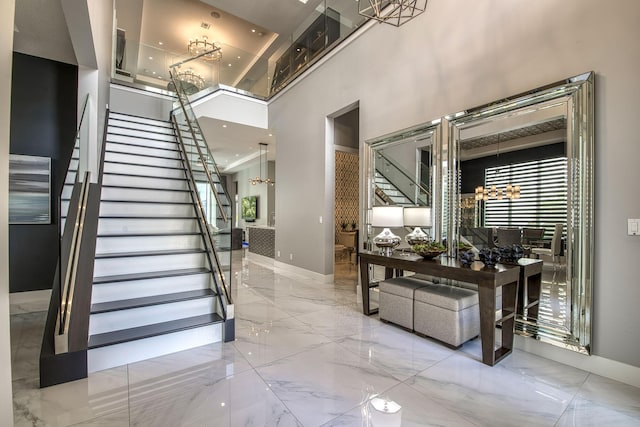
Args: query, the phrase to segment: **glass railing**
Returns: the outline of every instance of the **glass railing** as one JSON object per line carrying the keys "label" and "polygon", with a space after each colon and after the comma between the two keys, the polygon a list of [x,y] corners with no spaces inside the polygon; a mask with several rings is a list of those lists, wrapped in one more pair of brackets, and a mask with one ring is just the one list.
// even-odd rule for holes
{"label": "glass railing", "polygon": [[428,183],[418,182],[415,178],[415,172],[412,173],[400,166],[398,162],[388,157],[379,150],[375,156],[375,173],[390,187],[375,189],[378,196],[391,204],[407,204],[423,206],[431,206],[431,195],[428,189]]}
{"label": "glass railing", "polygon": [[366,22],[367,19],[359,15],[357,9],[357,2],[346,2],[338,0],[325,0],[319,4],[309,16],[289,35],[279,34],[266,40],[259,52],[251,53],[229,44],[214,42],[220,47],[221,59],[209,60],[205,56],[185,63],[191,57],[186,51],[187,41],[186,39],[184,52],[169,51],[164,45],[149,45],[133,39],[126,39],[116,51],[114,80],[139,84],[165,90],[175,91],[170,82],[169,70],[172,64],[183,63],[183,66],[176,70],[176,78],[182,77],[183,81],[190,83],[188,94],[198,93],[198,97],[218,88],[232,88],[248,95],[265,99],[281,90],[320,58]]}
{"label": "glass railing", "polygon": [[187,169],[191,184],[197,195],[197,204],[198,216],[205,234],[205,241],[209,255],[209,260],[215,279],[222,311],[228,319],[230,305],[232,304],[231,293],[231,262],[232,205],[223,179],[212,155],[190,104],[188,91],[191,85],[173,77],[182,66],[175,65],[170,73],[172,77],[171,82],[176,90],[180,106],[173,113],[172,118],[182,150],[185,156]]}
{"label": "glass railing", "polygon": [[[68,339],[71,311],[77,278],[77,270],[80,251],[80,244],[82,240],[89,188],[89,176],[86,154],[88,150],[89,120],[89,94],[85,96],[75,137],[74,148],[68,165],[64,183],[58,200],[59,246],[58,270],[57,279],[58,313],[54,338],[55,353],[63,353],[68,351]],[[71,222],[67,223],[67,216],[70,216]]]}

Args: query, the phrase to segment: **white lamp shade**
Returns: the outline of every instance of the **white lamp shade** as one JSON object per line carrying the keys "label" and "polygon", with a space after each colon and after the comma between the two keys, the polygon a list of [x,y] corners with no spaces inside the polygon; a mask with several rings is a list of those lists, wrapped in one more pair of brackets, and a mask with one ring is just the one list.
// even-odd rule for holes
{"label": "white lamp shade", "polygon": [[421,227],[428,227],[432,226],[431,208],[427,207],[404,207],[404,226]]}
{"label": "white lamp shade", "polygon": [[378,206],[372,208],[372,215],[371,222],[372,226],[377,227],[403,227],[403,206]]}

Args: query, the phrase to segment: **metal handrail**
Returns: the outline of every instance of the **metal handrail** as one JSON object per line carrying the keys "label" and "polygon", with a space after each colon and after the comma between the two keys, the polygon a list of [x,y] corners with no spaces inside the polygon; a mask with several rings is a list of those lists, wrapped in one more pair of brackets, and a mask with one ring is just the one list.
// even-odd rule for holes
{"label": "metal handrail", "polygon": [[[181,108],[185,116],[186,122],[189,128],[191,134],[208,181],[211,186],[215,189],[215,183],[212,178],[210,171],[197,138],[192,123],[189,119],[188,113],[181,92],[179,82],[174,78],[174,74],[170,70],[170,77],[176,88]],[[216,204],[225,223],[229,222],[228,216],[222,207],[222,204],[217,191],[212,191],[216,200]],[[208,158],[213,158],[207,144],[201,129],[196,121],[197,126],[207,151]],[[219,178],[221,176],[220,172],[215,162],[212,162],[216,174]],[[226,195],[226,189],[222,187],[222,188]],[[179,129],[176,122],[176,129]],[[188,103],[188,98],[185,97]],[[190,103],[189,108],[191,109]],[[227,197],[229,199],[228,194]]]}
{"label": "metal handrail", "polygon": [[[222,269],[217,253],[214,249],[215,247],[213,239],[210,232],[206,218],[205,210],[203,206],[202,201],[198,192],[190,161],[188,159],[186,148],[180,132],[176,118],[172,115],[172,120],[177,132],[178,141],[183,155],[186,161],[185,163],[188,176],[190,189],[195,196],[194,200],[196,204],[198,217],[203,233],[206,237],[205,243],[207,247],[207,257],[210,265],[215,272],[216,278],[216,284],[220,282],[227,301],[230,305],[232,302],[230,291],[227,289],[227,285],[224,277],[221,273]],[[223,313],[226,319],[226,310],[223,304]]]}
{"label": "metal handrail", "polygon": [[[56,328],[58,334],[63,335],[67,334],[69,330],[71,312],[73,297],[75,290],[77,269],[80,252],[80,242],[82,241],[85,217],[89,191],[90,176],[90,172],[86,171],[81,187],[72,238],[65,276],[61,294],[61,301]],[[78,176],[76,176],[76,181],[74,185],[78,185]],[[67,351],[61,349],[61,352]]]}

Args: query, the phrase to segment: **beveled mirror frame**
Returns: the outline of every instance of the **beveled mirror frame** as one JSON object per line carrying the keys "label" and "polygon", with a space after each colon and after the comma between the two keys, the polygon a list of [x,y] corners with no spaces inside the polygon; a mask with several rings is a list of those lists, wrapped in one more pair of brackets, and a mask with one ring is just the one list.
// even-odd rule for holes
{"label": "beveled mirror frame", "polygon": [[569,323],[566,330],[528,321],[522,318],[516,319],[516,331],[548,343],[585,354],[590,354],[593,275],[593,205],[594,103],[594,72],[589,72],[517,95],[445,117],[442,121],[443,132],[441,169],[446,181],[442,186],[443,214],[441,218],[441,237],[454,236],[454,239],[448,239],[448,256],[455,256],[454,240],[458,240],[461,196],[459,189],[461,180],[459,167],[460,131],[480,123],[551,106],[564,106],[566,114],[567,179],[568,183],[566,248],[567,282],[571,287],[571,307]]}

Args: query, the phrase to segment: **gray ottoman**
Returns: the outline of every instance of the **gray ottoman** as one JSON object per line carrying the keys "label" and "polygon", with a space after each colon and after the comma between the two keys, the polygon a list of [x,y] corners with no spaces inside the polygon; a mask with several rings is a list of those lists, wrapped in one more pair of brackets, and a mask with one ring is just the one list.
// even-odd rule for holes
{"label": "gray ottoman", "polygon": [[480,331],[478,296],[477,291],[458,287],[436,284],[431,284],[416,289],[414,296],[414,328],[415,332],[437,339],[453,347],[458,347],[465,342],[479,335]]}
{"label": "gray ottoman", "polygon": [[385,280],[379,283],[379,315],[381,320],[393,323],[413,331],[414,318],[413,314],[414,296],[414,291],[422,287],[431,283],[423,280],[406,277],[400,277]]}

